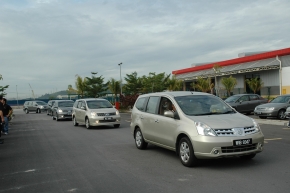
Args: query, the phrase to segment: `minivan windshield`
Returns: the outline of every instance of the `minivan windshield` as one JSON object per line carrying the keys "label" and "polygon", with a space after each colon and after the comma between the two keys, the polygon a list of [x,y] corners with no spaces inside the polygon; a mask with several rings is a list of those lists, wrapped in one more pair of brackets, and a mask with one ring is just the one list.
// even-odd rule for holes
{"label": "minivan windshield", "polygon": [[66,101],[68,102],[59,102],[58,105],[60,107],[73,107],[74,102]]}
{"label": "minivan windshield", "polygon": [[210,95],[190,95],[186,96],[183,96],[175,97],[175,99],[179,106],[186,115],[193,116],[209,115],[218,114],[223,114],[236,113],[231,107],[227,105],[224,101],[217,97]]}
{"label": "minivan windshield", "polygon": [[95,101],[87,101],[87,105],[89,109],[93,109],[108,108],[113,108],[112,104],[109,102],[105,100],[100,101],[102,100],[97,101],[97,100]]}
{"label": "minivan windshield", "polygon": [[47,105],[47,103],[40,101],[35,102],[39,105]]}

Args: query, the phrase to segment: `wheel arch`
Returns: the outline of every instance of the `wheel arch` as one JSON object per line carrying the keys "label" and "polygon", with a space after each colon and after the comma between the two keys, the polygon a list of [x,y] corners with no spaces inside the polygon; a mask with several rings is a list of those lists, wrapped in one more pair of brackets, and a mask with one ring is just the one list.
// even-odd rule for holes
{"label": "wheel arch", "polygon": [[[190,138],[188,137],[189,136],[184,133],[181,133],[177,136],[175,145],[176,153],[178,156],[179,154],[178,148],[180,140],[184,137],[187,137],[190,141]],[[193,144],[192,145],[193,147]]]}

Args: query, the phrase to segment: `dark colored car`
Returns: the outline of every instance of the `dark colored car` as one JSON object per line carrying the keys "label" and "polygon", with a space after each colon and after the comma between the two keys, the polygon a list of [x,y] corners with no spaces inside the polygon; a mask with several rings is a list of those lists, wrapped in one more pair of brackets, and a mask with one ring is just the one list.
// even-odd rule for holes
{"label": "dark colored car", "polygon": [[54,104],[51,109],[52,109],[52,118],[57,121],[61,119],[72,119],[72,113],[74,101],[70,100],[56,100],[54,103]]}
{"label": "dark colored car", "polygon": [[55,101],[56,100],[49,100],[47,104],[48,104],[47,111],[47,115],[53,116],[52,115],[52,109],[51,109]]}
{"label": "dark colored car", "polygon": [[262,119],[266,119],[268,117],[276,117],[281,120],[285,119],[286,117],[285,113],[287,108],[290,107],[290,94],[286,95],[282,95],[275,98],[270,102],[266,104],[260,105],[255,108],[254,114],[258,116]]}
{"label": "dark colored car", "polygon": [[46,103],[42,101],[25,101],[24,106],[23,104],[23,109],[26,114],[30,113],[28,112],[33,112],[40,113],[47,110],[47,103]]}
{"label": "dark colored car", "polygon": [[236,110],[241,113],[249,114],[254,111],[255,107],[262,104],[268,103],[268,101],[269,100],[265,99],[259,95],[255,94],[238,94],[236,95],[231,96],[224,101],[228,103],[228,104]]}

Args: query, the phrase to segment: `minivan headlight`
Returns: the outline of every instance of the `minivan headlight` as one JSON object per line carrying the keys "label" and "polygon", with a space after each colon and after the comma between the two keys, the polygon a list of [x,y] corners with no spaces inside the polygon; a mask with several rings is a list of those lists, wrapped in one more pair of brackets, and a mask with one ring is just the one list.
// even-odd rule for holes
{"label": "minivan headlight", "polygon": [[116,111],[116,115],[119,115],[119,111],[117,109]]}
{"label": "minivan headlight", "polygon": [[260,131],[260,127],[258,123],[253,119],[252,119],[254,126],[254,128],[255,132],[259,132]]}
{"label": "minivan headlight", "polygon": [[58,109],[58,112],[60,113],[64,112],[60,109]]}
{"label": "minivan headlight", "polygon": [[196,127],[198,132],[200,135],[209,136],[216,136],[216,134],[213,129],[212,129],[207,125],[203,123],[199,122],[195,122]]}
{"label": "minivan headlight", "polygon": [[42,106],[38,106],[42,109],[45,107]]}
{"label": "minivan headlight", "polygon": [[268,110],[274,110],[276,108],[273,107],[269,107]]}
{"label": "minivan headlight", "polygon": [[91,114],[90,112],[91,116],[96,116],[96,112],[91,112]]}

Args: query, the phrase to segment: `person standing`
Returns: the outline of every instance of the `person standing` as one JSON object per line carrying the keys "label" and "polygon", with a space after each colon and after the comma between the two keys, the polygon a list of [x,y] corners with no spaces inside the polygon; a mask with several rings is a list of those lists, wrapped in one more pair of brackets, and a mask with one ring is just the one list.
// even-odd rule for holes
{"label": "person standing", "polygon": [[[4,107],[2,103],[2,99],[3,99],[2,95],[0,95],[0,125],[1,131],[2,133],[3,124],[5,123],[3,113]],[[0,135],[1,137],[1,133]]]}
{"label": "person standing", "polygon": [[4,127],[2,128],[4,136],[5,135],[9,134],[8,133],[9,125],[9,118],[12,114],[13,111],[10,105],[7,104],[7,100],[4,98],[2,98],[3,109],[4,123]]}

